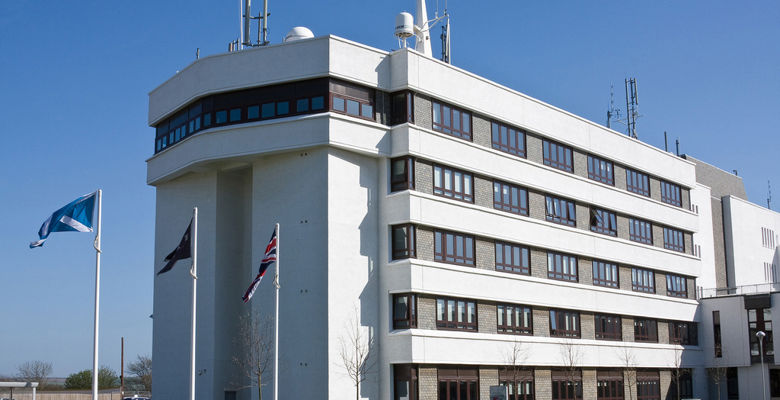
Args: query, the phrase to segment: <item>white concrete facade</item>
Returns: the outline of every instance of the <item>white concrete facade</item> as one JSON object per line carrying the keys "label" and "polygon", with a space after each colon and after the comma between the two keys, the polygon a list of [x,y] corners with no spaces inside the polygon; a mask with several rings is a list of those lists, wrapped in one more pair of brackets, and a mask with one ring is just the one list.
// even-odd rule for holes
{"label": "white concrete facade", "polygon": [[[688,292],[694,293],[693,279],[706,279],[713,243],[708,188],[696,182],[695,164],[470,73],[407,49],[386,53],[332,35],[199,59],[150,93],[149,124],[155,126],[186,105],[206,95],[322,77],[338,78],[384,93],[408,91],[457,106],[484,119],[506,123],[569,146],[579,154],[592,154],[680,186],[698,208],[680,207],[509,154],[410,122],[392,126],[331,111],[208,128],[147,159],[147,182],[157,188],[155,260],[161,260],[178,243],[194,205],[199,207],[199,256],[197,390],[205,398],[221,399],[234,389],[239,399],[256,399],[256,391],[238,389],[245,385],[231,358],[242,351],[234,339],[239,316],[249,310],[239,299],[255,273],[274,223],[280,222],[281,295],[280,312],[280,398],[354,398],[354,388],[340,363],[340,343],[353,318],[375,341],[375,353],[359,397],[369,399],[393,399],[393,364],[485,366],[497,371],[516,340],[531,348],[526,364],[546,369],[564,366],[559,350],[570,341],[582,349],[577,367],[588,369],[624,367],[619,351],[626,347],[636,356],[637,367],[667,371],[678,367],[694,369],[693,390],[695,397],[706,398],[702,344],[682,346],[670,343],[659,325],[659,343],[555,338],[544,332],[530,336],[431,329],[393,329],[392,295],[400,293],[473,299],[483,304],[521,304],[540,309],[571,309],[590,315],[609,314],[666,321],[704,322],[695,295],[684,298],[666,296],[666,273],[690,277]],[[651,222],[655,226],[670,226],[690,234],[703,252],[678,251],[546,221],[543,217],[513,215],[476,203],[465,203],[415,189],[390,193],[389,158],[408,156],[464,170],[486,180],[494,179]],[[584,260],[605,259],[627,268],[636,267],[655,270],[657,293],[632,291],[630,276],[621,278],[620,289],[597,287],[590,282],[566,282],[533,275],[520,275],[442,263],[422,258],[391,260],[390,225],[403,224],[468,233],[483,242],[515,242],[535,249],[576,255]],[[190,289],[187,268],[181,265],[155,279],[154,322],[155,398],[184,399],[188,383]],[[270,271],[249,307],[264,318],[272,316],[273,294]],[[273,393],[268,373],[263,397]],[[733,213],[745,212],[733,205]]]}

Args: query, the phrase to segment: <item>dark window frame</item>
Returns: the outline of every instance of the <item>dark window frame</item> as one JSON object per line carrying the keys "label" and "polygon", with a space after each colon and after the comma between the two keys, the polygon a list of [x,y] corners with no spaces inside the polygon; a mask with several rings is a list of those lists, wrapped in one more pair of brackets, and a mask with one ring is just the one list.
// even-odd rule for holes
{"label": "dark window frame", "polygon": [[685,252],[685,246],[684,231],[665,226],[663,228],[664,244],[664,248],[667,249],[679,252]]}
{"label": "dark window frame", "polygon": [[[756,333],[761,330],[766,334],[762,341],[763,345],[764,362],[769,363],[774,363],[773,332],[773,327],[771,317],[771,308],[754,308],[745,310],[748,314],[749,350],[752,363],[757,363],[761,361],[760,349]],[[766,318],[768,314],[769,319]]]}
{"label": "dark window frame", "polygon": [[622,341],[622,319],[619,315],[599,314],[594,314],[595,332],[595,339],[598,340]]}
{"label": "dark window frame", "polygon": [[596,394],[598,400],[623,400],[625,391],[623,370],[597,370],[597,379]]}
{"label": "dark window frame", "polygon": [[590,208],[590,230],[594,232],[611,236],[617,237],[617,218],[616,213],[608,210],[597,208]]}
{"label": "dark window frame", "polygon": [[[417,296],[413,293],[402,293],[400,294],[393,294],[392,299],[392,323],[393,329],[413,329],[417,328]],[[397,308],[396,308],[399,304],[398,299],[403,299],[406,298],[406,311],[403,317],[398,317]]]}
{"label": "dark window frame", "polygon": [[[390,162],[390,170],[391,192],[407,190],[414,190],[415,186],[415,169],[414,167],[415,161],[414,157],[405,156],[391,159]],[[398,166],[403,165],[403,169],[400,174],[396,173],[396,169]]]}
{"label": "dark window frame", "polygon": [[718,358],[722,358],[722,349],[720,317],[720,313],[718,309],[714,311],[712,311],[713,327],[714,357]]}
{"label": "dark window frame", "polygon": [[390,94],[391,104],[391,126],[407,123],[414,124],[414,93],[410,91],[403,91]]}
{"label": "dark window frame", "polygon": [[[494,245],[495,249],[495,270],[500,271],[524,275],[530,275],[531,262],[530,261],[531,253],[530,248],[523,246],[510,243],[497,241]],[[507,247],[509,250],[510,259],[507,263]]]}
{"label": "dark window frame", "polygon": [[[465,140],[469,141],[473,141],[473,131],[472,123],[473,117],[470,112],[464,110],[457,107],[453,107],[452,105],[436,101],[432,101],[432,130]],[[458,115],[460,128],[456,129],[454,127],[455,115]],[[449,111],[449,124],[445,123],[445,109]],[[440,121],[436,123],[436,111],[437,107],[439,112]],[[464,125],[464,116],[469,120]]]}
{"label": "dark window frame", "polygon": [[523,158],[527,158],[527,148],[526,135],[525,131],[494,121],[491,124],[491,140],[492,148],[510,154]]}
{"label": "dark window frame", "polygon": [[[437,164],[433,164],[433,194],[435,195],[469,203],[474,203],[474,178],[472,174],[465,171]],[[456,190],[456,180],[459,180],[460,191]],[[449,182],[445,182],[447,175],[449,171]],[[437,186],[437,178],[441,184]],[[446,188],[449,183],[450,189]]]}
{"label": "dark window frame", "polygon": [[564,370],[551,370],[551,392],[552,400],[581,400],[583,397],[582,370],[578,368],[572,371]]}
{"label": "dark window frame", "polygon": [[566,199],[557,197],[550,195],[545,195],[545,219],[548,221],[567,226],[576,227],[576,202]]}
{"label": "dark window frame", "polygon": [[682,190],[681,186],[664,180],[660,180],[661,194],[661,201],[665,203],[679,207],[682,207]]}
{"label": "dark window frame", "polygon": [[528,196],[528,192],[525,188],[500,181],[493,181],[493,207],[495,209],[525,216],[529,216]]}
{"label": "dark window frame", "polygon": [[[330,107],[328,111],[370,121],[376,121],[376,111],[374,99],[375,95],[370,95],[371,99],[367,100],[341,93],[329,92],[329,103]],[[349,102],[356,102],[358,105],[358,109],[357,113],[349,112]],[[344,110],[336,109],[334,100],[338,99],[343,100],[344,102]],[[366,112],[370,113],[372,117],[365,116]],[[368,112],[363,110],[368,107]],[[290,115],[289,111],[288,113],[283,115]]]}
{"label": "dark window frame", "polygon": [[634,318],[634,341],[637,342],[658,343],[658,327],[657,321],[653,319],[643,318]]}
{"label": "dark window frame", "polygon": [[[619,288],[619,266],[616,264],[599,260],[592,260],[593,278],[593,285],[614,288]],[[606,272],[609,268],[610,272]]]}
{"label": "dark window frame", "polygon": [[[416,227],[412,224],[399,224],[391,226],[391,250],[392,260],[398,260],[412,258],[416,258]],[[405,247],[400,249],[395,246],[401,243],[400,237],[396,236],[400,232],[405,230],[406,239],[404,241]]]}
{"label": "dark window frame", "polygon": [[532,368],[526,369],[518,369],[524,367],[516,366],[509,366],[499,370],[499,385],[506,386],[508,390],[508,400],[535,400],[534,370]]}
{"label": "dark window frame", "polygon": [[614,186],[614,165],[612,162],[590,154],[587,156],[588,170],[588,178],[595,181]]}
{"label": "dark window frame", "polygon": [[[434,230],[434,261],[457,265],[474,267],[476,264],[476,239],[471,235],[451,231],[439,230]],[[449,253],[448,237],[452,237],[453,252]],[[462,241],[462,255],[458,255],[458,245],[457,241]],[[471,255],[469,258],[469,250]],[[472,244],[469,246],[469,242]]]}
{"label": "dark window frame", "polygon": [[687,283],[687,277],[679,275],[671,274],[667,273],[666,276],[667,295],[673,297],[688,298]]}
{"label": "dark window frame", "polygon": [[647,372],[644,371],[636,373],[636,380],[637,400],[661,400],[660,377],[659,373],[657,371]]}
{"label": "dark window frame", "polygon": [[573,162],[574,154],[573,149],[570,147],[554,141],[543,139],[543,164],[562,171],[573,173],[574,171],[574,160]]}
{"label": "dark window frame", "polygon": [[581,317],[579,312],[577,311],[558,309],[549,309],[550,335],[552,337],[581,338]]}
{"label": "dark window frame", "polygon": [[574,282],[578,282],[578,260],[577,256],[563,253],[553,252],[547,252],[547,277],[550,279]]}
{"label": "dark window frame", "polygon": [[626,167],[626,190],[647,197],[651,197],[650,186],[650,179],[649,175]]}
{"label": "dark window frame", "polygon": [[698,345],[698,328],[696,322],[682,321],[668,321],[669,339],[669,344],[690,345]]}
{"label": "dark window frame", "polygon": [[[436,300],[436,329],[442,330],[478,331],[478,305],[476,301],[467,299],[447,297],[438,297]],[[468,322],[468,312],[470,303],[473,306],[474,314],[473,322]],[[464,320],[458,321],[459,316],[458,314],[460,303],[463,303],[466,314],[461,316]],[[449,318],[451,305],[454,305],[455,308],[453,312],[454,320],[450,321]],[[445,319],[440,319],[439,305],[440,301],[443,306],[443,315]]]}
{"label": "dark window frame", "polygon": [[478,371],[474,368],[443,368],[439,367],[437,372],[438,396],[438,400],[479,400],[479,382]]}
{"label": "dark window frame", "polygon": [[513,304],[496,304],[497,316],[497,332],[501,334],[529,335],[533,335],[533,309],[529,306]]}
{"label": "dark window frame", "polygon": [[656,293],[655,280],[655,271],[643,268],[636,267],[632,267],[632,290],[637,292],[652,293]]}
{"label": "dark window frame", "polygon": [[393,400],[401,400],[402,393],[398,393],[399,384],[405,383],[407,392],[405,397],[402,399],[411,400],[419,400],[419,382],[417,366],[408,364],[393,364]]}
{"label": "dark window frame", "polygon": [[653,226],[651,222],[646,220],[641,219],[632,217],[629,217],[629,240],[636,242],[651,245],[653,244]]}

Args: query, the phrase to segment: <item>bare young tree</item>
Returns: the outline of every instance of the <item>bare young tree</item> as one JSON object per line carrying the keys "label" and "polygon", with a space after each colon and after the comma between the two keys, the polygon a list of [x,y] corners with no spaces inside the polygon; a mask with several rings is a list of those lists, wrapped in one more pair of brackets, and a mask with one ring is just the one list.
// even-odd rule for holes
{"label": "bare young tree", "polygon": [[623,347],[618,350],[618,357],[624,372],[624,379],[629,391],[629,400],[633,400],[636,389],[636,359],[632,348],[628,347]]}
{"label": "bare young tree", "polygon": [[38,360],[33,361],[29,361],[22,364],[17,367],[17,378],[24,381],[34,382],[38,382],[41,387],[45,386],[47,378],[51,373],[53,368],[51,363]]}
{"label": "bare young tree", "polygon": [[560,355],[568,383],[573,386],[577,393],[581,393],[582,388],[581,383],[581,374],[579,367],[582,362],[582,355],[581,348],[570,339],[566,339],[561,345],[560,351]]}
{"label": "bare young tree", "polygon": [[[529,356],[530,349],[521,342],[516,339],[513,342],[512,348],[505,354],[505,364],[504,371],[511,381],[511,385],[516,385],[520,377],[524,375],[528,370],[525,364]],[[516,393],[521,389],[516,387],[513,393]]]}
{"label": "bare young tree", "polygon": [[136,361],[130,363],[127,368],[130,373],[138,378],[143,386],[145,391],[150,392],[152,391],[152,358],[144,355],[138,355]]}
{"label": "bare young tree", "polygon": [[681,400],[680,387],[680,378],[683,374],[687,373],[687,370],[681,369],[682,357],[682,348],[678,346],[674,348],[673,358],[671,364],[672,369],[671,373],[671,377],[674,383],[675,392],[675,396],[676,400]]}
{"label": "bare young tree", "polygon": [[265,384],[262,378],[269,369],[272,353],[273,338],[270,318],[262,319],[255,314],[254,319],[252,315],[248,313],[239,317],[239,327],[237,335],[233,340],[240,346],[239,355],[233,356],[233,363],[238,367],[240,371],[249,381],[249,385],[243,386],[240,388],[257,387],[259,400],[262,400],[262,388]]}
{"label": "bare young tree", "polygon": [[374,339],[368,330],[360,326],[358,319],[360,313],[355,306],[354,315],[347,324],[345,336],[340,337],[340,356],[342,364],[355,387],[356,393],[356,400],[360,400],[360,385],[366,378],[369,371],[373,365],[372,351],[374,346]]}
{"label": "bare young tree", "polygon": [[721,384],[726,380],[727,376],[727,367],[719,365],[709,368],[707,368],[707,372],[711,382],[715,384],[717,392],[717,400],[720,400],[722,397]]}

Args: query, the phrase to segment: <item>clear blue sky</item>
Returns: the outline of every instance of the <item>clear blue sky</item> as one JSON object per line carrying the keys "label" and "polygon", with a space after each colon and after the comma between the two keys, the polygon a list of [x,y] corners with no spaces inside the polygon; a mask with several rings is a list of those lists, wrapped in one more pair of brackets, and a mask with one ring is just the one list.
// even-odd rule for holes
{"label": "clear blue sky", "polygon": [[[27,248],[43,220],[56,209],[84,193],[104,188],[104,245],[101,306],[100,363],[119,370],[120,336],[126,337],[126,358],[133,360],[137,354],[151,354],[153,270],[157,259],[153,261],[154,189],[145,184],[145,161],[153,152],[153,130],[147,126],[147,93],[193,60],[196,47],[205,55],[222,52],[238,33],[238,1],[42,1],[0,1],[0,129],[3,141],[0,176],[4,228],[0,233],[0,375],[14,374],[18,364],[30,360],[52,361],[56,377],[91,367],[94,260],[90,234],[54,234],[42,249]],[[639,79],[640,113],[638,132],[640,139],[663,148],[663,130],[669,131],[670,143],[679,137],[682,151],[744,177],[749,199],[765,206],[768,179],[775,185],[774,210],[780,209],[780,5],[775,1],[657,1],[640,3],[619,1],[494,1],[480,2],[451,0],[453,64],[601,124],[607,110],[610,84],[615,83],[616,103],[624,109],[623,80],[628,75]],[[396,12],[415,10],[415,0],[377,2],[361,0],[325,1],[270,0],[270,40],[277,44],[292,26],[306,25],[318,36],[330,33],[389,51],[398,45],[392,34]],[[428,0],[430,17],[435,12],[436,0]],[[434,40],[435,55],[441,46]]]}

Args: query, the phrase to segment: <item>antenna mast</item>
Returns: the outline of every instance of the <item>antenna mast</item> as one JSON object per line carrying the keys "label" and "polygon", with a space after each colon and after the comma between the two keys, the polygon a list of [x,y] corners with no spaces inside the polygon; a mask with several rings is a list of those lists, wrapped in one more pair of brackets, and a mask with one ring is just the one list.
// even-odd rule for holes
{"label": "antenna mast", "polygon": [[767,206],[767,208],[771,210],[771,202],[772,198],[771,185],[771,181],[769,180],[767,181],[768,187]]}
{"label": "antenna mast", "polygon": [[[263,8],[262,13],[259,13],[257,17],[251,17],[251,0],[243,0],[242,17],[242,24],[240,46],[236,44],[230,46],[231,51],[241,50],[244,47],[264,46],[270,43],[267,39],[268,29],[268,16],[271,15],[267,12],[268,4],[268,0],[263,0]],[[258,22],[257,37],[256,43],[252,43],[251,36],[251,20],[262,20],[262,23]]]}
{"label": "antenna mast", "polygon": [[636,78],[625,78],[626,104],[626,113],[627,135],[633,138],[637,139],[636,130],[636,119],[640,116],[637,109],[638,105],[638,97],[637,82]]}
{"label": "antenna mast", "polygon": [[611,129],[611,121],[620,122],[622,123],[621,118],[620,120],[621,110],[615,107],[614,102],[614,85],[610,83],[610,98],[609,105],[607,113],[607,127]]}

